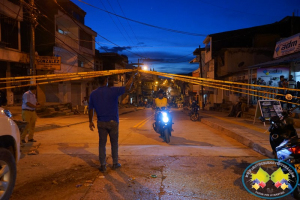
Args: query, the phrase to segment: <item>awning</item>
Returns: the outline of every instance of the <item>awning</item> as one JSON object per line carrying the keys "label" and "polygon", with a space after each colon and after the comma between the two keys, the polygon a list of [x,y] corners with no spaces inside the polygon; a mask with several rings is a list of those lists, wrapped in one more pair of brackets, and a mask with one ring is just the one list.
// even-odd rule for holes
{"label": "awning", "polygon": [[268,67],[280,65],[288,64],[292,62],[296,62],[300,61],[300,52],[287,56],[285,56],[281,58],[274,60],[258,64],[251,66],[247,67],[250,69],[266,67]]}

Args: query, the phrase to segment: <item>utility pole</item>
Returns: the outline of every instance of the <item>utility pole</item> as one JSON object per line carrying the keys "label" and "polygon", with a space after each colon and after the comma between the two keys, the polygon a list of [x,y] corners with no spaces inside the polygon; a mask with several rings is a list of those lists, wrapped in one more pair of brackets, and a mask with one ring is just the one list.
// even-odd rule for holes
{"label": "utility pole", "polygon": [[[30,4],[29,14],[30,16],[30,25],[31,23],[30,30],[30,66],[30,74],[31,76],[35,76],[36,75],[35,60],[35,28],[37,25],[37,16],[35,12],[34,5],[34,0],[30,0],[29,4]],[[31,80],[31,84],[35,84],[36,82],[35,78],[32,78]]]}
{"label": "utility pole", "polygon": [[[140,77],[138,76],[137,80],[137,84],[136,91],[137,89],[136,94],[136,102],[137,106],[139,102],[139,96],[138,98],[139,94],[139,86],[140,82],[139,84],[140,80]],[[138,66],[138,71],[139,69],[139,64],[140,66],[139,62],[139,58],[138,60],[138,64],[137,62]]]}
{"label": "utility pole", "polygon": [[[200,45],[199,46],[199,62],[200,74],[200,78],[203,78],[202,69],[202,59]],[[201,96],[202,106],[202,110],[204,110],[204,102],[203,93],[204,95],[203,90],[203,85],[201,85]],[[203,79],[202,82],[203,84]]]}

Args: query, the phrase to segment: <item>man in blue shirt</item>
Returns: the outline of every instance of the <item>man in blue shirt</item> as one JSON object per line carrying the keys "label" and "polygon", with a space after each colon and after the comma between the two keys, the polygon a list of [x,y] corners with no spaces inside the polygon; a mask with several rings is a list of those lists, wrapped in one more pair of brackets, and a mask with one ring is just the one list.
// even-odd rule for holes
{"label": "man in blue shirt", "polygon": [[99,77],[99,81],[100,87],[95,90],[90,94],[89,107],[89,127],[92,132],[95,127],[93,121],[93,111],[95,110],[97,117],[97,125],[99,136],[99,159],[101,166],[99,171],[106,172],[106,149],[107,135],[109,135],[111,144],[111,148],[113,161],[113,170],[122,166],[118,162],[118,147],[119,125],[118,102],[118,98],[127,91],[131,89],[132,84],[133,80],[133,75],[131,78],[126,84],[125,87],[108,87],[108,77]]}

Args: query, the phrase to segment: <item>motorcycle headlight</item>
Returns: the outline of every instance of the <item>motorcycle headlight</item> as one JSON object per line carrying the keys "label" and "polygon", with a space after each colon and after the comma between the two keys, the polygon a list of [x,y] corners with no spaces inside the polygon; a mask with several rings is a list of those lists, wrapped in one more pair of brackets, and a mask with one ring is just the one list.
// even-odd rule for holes
{"label": "motorcycle headlight", "polygon": [[163,112],[162,111],[163,118],[162,119],[164,123],[166,123],[170,120],[169,119],[167,115],[167,113]]}

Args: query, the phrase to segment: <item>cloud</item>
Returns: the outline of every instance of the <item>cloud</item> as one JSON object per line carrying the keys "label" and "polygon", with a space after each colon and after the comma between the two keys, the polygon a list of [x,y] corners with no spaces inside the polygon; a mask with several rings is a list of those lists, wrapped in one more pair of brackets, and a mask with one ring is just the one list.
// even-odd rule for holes
{"label": "cloud", "polygon": [[113,47],[111,48],[106,46],[103,46],[99,48],[107,52],[112,52],[116,53],[128,50],[131,50],[131,47],[127,46],[119,47]]}
{"label": "cloud", "polygon": [[154,64],[149,67],[156,69],[154,70],[157,71],[162,72],[175,74],[188,73],[195,71],[198,67],[197,65],[186,63],[171,63],[173,64],[167,63],[157,63],[159,64]]}

